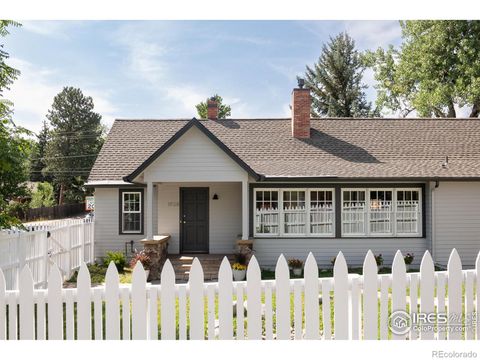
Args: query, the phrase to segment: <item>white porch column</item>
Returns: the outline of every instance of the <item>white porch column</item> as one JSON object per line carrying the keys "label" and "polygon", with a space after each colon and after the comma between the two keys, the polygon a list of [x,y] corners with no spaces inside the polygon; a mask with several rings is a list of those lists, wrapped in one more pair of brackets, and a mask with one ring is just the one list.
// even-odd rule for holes
{"label": "white porch column", "polygon": [[246,179],[242,181],[242,240],[248,240],[249,236],[249,214],[248,187],[248,179],[247,181]]}
{"label": "white porch column", "polygon": [[154,200],[153,193],[153,184],[151,181],[147,183],[146,210],[146,239],[148,240],[152,240],[153,238],[153,198]]}

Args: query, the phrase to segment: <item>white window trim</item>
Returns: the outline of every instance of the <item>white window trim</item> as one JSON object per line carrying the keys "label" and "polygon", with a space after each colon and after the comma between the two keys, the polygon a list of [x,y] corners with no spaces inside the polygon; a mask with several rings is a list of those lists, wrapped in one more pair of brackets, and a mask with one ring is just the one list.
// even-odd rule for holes
{"label": "white window trim", "polygon": [[[422,188],[397,188],[396,187],[394,197],[395,195],[395,213],[396,215],[397,201],[397,191],[418,191],[418,199],[419,203],[418,216],[418,229],[417,233],[396,233],[397,238],[398,237],[418,237],[422,235],[423,229],[423,199]],[[395,220],[395,232],[396,230],[396,225],[397,227],[396,218]]]}
{"label": "white window trim", "polygon": [[[368,188],[366,196],[367,206],[367,219],[366,230],[367,236],[372,237],[394,237],[396,229],[396,219],[395,215],[396,203],[396,199],[395,197],[396,193],[394,188]],[[370,193],[376,191],[385,191],[383,192],[389,191],[391,192],[392,200],[392,209],[390,215],[390,224],[391,232],[385,233],[372,233],[370,229],[370,218],[371,212],[370,205],[371,207],[370,200]]]}
{"label": "white window trim", "polygon": [[[341,237],[348,238],[364,238],[368,237],[381,238],[397,238],[420,237],[422,236],[423,228],[423,203],[422,188],[413,187],[391,188],[380,188],[377,187],[373,188],[341,188],[341,210],[340,208],[342,222],[341,231]],[[397,205],[397,191],[419,191],[419,200],[418,233],[397,233],[396,211]],[[344,192],[347,191],[365,191],[365,196],[366,210],[364,216],[364,222],[365,233],[356,233],[344,234],[343,229],[343,206]],[[370,233],[370,191],[392,191],[392,206],[391,223],[392,233]]]}
{"label": "white window trim", "polygon": [[[274,237],[291,238],[335,238],[335,225],[336,227],[335,218],[336,207],[335,200],[335,188],[331,187],[323,188],[305,188],[290,187],[286,188],[254,188],[253,197],[253,233],[255,238],[270,238]],[[332,229],[333,230],[331,234],[310,234],[310,191],[332,191],[333,218]],[[306,221],[306,233],[300,234],[295,234],[285,233],[284,229],[285,221],[284,223],[283,200],[283,191],[305,191]],[[256,219],[256,195],[257,191],[278,191],[278,203],[279,225],[279,232],[274,234],[270,233],[256,233],[257,226]]]}
{"label": "white window trim", "polygon": [[[335,237],[336,222],[335,199],[335,188],[308,188],[307,205],[307,229],[311,237],[317,237],[330,238]],[[311,191],[330,191],[332,194],[332,210],[333,214],[332,225],[332,233],[310,233],[310,221],[311,199]]]}
{"label": "white window trim", "polygon": [[[254,224],[253,225],[254,236],[257,237],[267,237],[265,238],[274,237],[279,237],[282,224],[280,207],[281,205],[280,197],[281,195],[281,189],[277,188],[255,188],[253,194],[253,220]],[[271,233],[257,233],[256,231],[257,227],[256,216],[256,204],[257,204],[256,200],[257,196],[256,195],[257,191],[277,191],[278,193],[278,210],[279,222],[278,226],[279,232],[273,234]]]}
{"label": "white window trim", "polygon": [[[143,222],[142,215],[142,192],[138,191],[130,191],[126,192],[122,192],[122,218],[121,216],[122,222],[122,233],[125,234],[141,234],[142,232],[142,220]],[[125,214],[130,214],[132,213],[139,213],[140,215],[140,229],[135,231],[129,230],[125,230],[124,227],[125,224],[124,217]],[[125,211],[125,195],[131,195],[131,194],[135,195],[139,194],[139,210],[137,211]]]}
{"label": "white window trim", "polygon": [[[368,224],[367,220],[369,215],[368,213],[368,209],[369,207],[367,202],[368,194],[368,189],[366,188],[341,188],[341,205],[340,203],[341,209],[340,208],[341,216],[341,237],[364,237],[368,236],[364,233],[369,230],[367,228]],[[366,210],[364,213],[364,226],[365,232],[362,233],[354,233],[344,234],[343,229],[343,214],[344,192],[346,192],[347,191],[364,191],[365,193],[365,204]]]}
{"label": "white window trim", "polygon": [[[307,205],[307,188],[281,188],[280,190],[279,198],[282,201],[279,201],[279,208],[281,209],[280,214],[280,221],[281,225],[280,230],[280,235],[283,237],[290,237],[294,238],[310,236],[308,233],[309,219],[306,218],[310,216],[309,215]],[[299,233],[293,234],[285,232],[285,221],[284,216],[285,214],[283,204],[284,201],[283,196],[283,191],[292,191],[301,192],[301,191],[305,192],[305,218],[306,216],[305,223],[305,227],[306,233]]]}

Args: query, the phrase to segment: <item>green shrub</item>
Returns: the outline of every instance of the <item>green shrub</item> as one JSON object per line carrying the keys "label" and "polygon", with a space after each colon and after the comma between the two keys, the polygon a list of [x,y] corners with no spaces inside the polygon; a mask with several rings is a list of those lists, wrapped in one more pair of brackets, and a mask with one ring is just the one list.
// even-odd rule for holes
{"label": "green shrub", "polygon": [[127,262],[124,253],[120,252],[107,252],[105,257],[104,260],[104,264],[107,268],[111,261],[113,261],[118,271],[119,272],[123,272]]}
{"label": "green shrub", "polygon": [[33,193],[30,205],[31,208],[38,208],[43,206],[47,207],[54,206],[55,204],[54,190],[52,185],[47,182],[41,182],[43,183],[38,183],[37,188]]}

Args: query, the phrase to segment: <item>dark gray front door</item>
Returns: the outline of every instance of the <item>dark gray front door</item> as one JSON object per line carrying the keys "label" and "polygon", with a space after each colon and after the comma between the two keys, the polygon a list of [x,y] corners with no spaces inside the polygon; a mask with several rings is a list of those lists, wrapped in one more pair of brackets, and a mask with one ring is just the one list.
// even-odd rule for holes
{"label": "dark gray front door", "polygon": [[209,188],[180,188],[180,251],[183,253],[209,253]]}

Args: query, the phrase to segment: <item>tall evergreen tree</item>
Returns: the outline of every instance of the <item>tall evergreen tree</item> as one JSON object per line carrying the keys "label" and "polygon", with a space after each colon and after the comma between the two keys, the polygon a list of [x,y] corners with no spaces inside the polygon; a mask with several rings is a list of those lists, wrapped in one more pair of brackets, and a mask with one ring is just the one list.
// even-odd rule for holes
{"label": "tall evergreen tree", "polygon": [[312,105],[311,112],[312,116],[317,117],[327,116],[330,117],[362,117],[377,116],[377,112],[372,112],[371,104],[367,102],[364,90],[368,87],[362,83],[363,74],[365,67],[362,62],[361,54],[355,48],[355,42],[345,31],[330,39],[329,43],[323,46],[322,51],[317,63],[311,67],[307,66],[305,76],[305,85],[311,89],[312,97]]}
{"label": "tall evergreen tree", "polygon": [[52,107],[48,112],[47,117],[51,125],[50,138],[47,144],[45,154],[45,174],[51,174],[59,190],[58,201],[60,205],[66,201],[75,201],[78,194],[71,198],[65,199],[64,194],[71,188],[71,184],[86,180],[98,153],[103,143],[104,128],[101,123],[101,115],[95,112],[92,98],[84,95],[80,89],[71,87],[64,87],[62,91],[55,96]]}
{"label": "tall evergreen tree", "polygon": [[46,181],[48,182],[52,181],[51,176],[45,176],[42,172],[46,166],[45,161],[45,154],[49,133],[49,129],[46,121],[43,121],[43,126],[40,132],[37,136],[37,140],[33,149],[30,161],[30,180],[36,182],[42,182]]}

